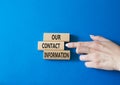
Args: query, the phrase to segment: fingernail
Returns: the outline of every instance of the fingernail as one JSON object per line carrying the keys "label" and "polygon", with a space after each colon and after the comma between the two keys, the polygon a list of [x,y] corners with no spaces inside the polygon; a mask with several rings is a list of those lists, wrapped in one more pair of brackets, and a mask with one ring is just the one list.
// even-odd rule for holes
{"label": "fingernail", "polygon": [[91,38],[95,36],[94,35],[90,35]]}
{"label": "fingernail", "polygon": [[85,55],[80,55],[80,60],[84,60]]}
{"label": "fingernail", "polygon": [[68,44],[65,44],[66,47],[68,47]]}

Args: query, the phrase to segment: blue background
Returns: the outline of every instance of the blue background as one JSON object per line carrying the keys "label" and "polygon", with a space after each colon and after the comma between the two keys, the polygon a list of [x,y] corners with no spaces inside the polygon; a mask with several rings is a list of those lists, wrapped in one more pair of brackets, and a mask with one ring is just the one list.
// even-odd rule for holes
{"label": "blue background", "polygon": [[89,34],[100,35],[110,39],[119,44],[120,44],[120,0],[0,0],[0,85],[120,85],[120,72],[114,71],[106,71],[94,69],[90,69],[85,67],[83,62],[79,61],[79,55],[76,54],[74,49],[71,49],[71,61],[55,61],[43,60],[43,53],[37,50],[37,42],[43,39],[43,32],[67,32],[71,34],[71,41],[85,41],[92,40],[89,38]]}

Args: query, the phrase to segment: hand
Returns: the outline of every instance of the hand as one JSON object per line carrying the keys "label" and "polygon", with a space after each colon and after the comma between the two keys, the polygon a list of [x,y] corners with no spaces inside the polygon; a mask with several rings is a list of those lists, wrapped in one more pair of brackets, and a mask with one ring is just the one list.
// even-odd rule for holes
{"label": "hand", "polygon": [[65,45],[69,48],[76,48],[76,53],[79,54],[86,53],[86,55],[80,55],[80,59],[81,61],[85,61],[85,66],[90,68],[94,68],[108,70],[119,70],[120,72],[120,46],[119,46],[111,41],[107,39],[100,36],[98,36],[90,35],[90,36],[93,41],[89,42],[74,42],[68,43]]}

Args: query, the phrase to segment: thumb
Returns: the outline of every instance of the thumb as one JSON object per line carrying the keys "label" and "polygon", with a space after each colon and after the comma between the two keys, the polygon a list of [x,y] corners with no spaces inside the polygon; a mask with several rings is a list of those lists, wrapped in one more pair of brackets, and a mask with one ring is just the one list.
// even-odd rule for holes
{"label": "thumb", "polygon": [[111,41],[101,36],[98,36],[90,35],[90,38],[95,41]]}

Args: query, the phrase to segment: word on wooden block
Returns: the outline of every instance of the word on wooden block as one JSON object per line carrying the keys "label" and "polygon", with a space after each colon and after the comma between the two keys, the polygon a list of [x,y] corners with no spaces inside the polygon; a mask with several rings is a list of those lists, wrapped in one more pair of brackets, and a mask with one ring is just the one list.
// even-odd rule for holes
{"label": "word on wooden block", "polygon": [[53,60],[70,60],[70,51],[68,50],[64,50],[64,42],[69,42],[70,40],[70,34],[68,33],[44,33],[44,41],[38,41],[38,50],[43,50],[44,52],[44,56],[43,57],[44,59]]}
{"label": "word on wooden block", "polygon": [[68,33],[44,33],[44,41],[58,41],[69,42],[70,40],[70,34]]}
{"label": "word on wooden block", "polygon": [[47,42],[43,41],[45,42],[39,41],[38,44],[38,50],[54,50],[52,51],[57,50],[64,50],[64,42]]}
{"label": "word on wooden block", "polygon": [[44,59],[56,59],[59,60],[57,59],[62,60],[69,60],[70,58],[70,51],[66,50],[64,51],[44,51]]}

